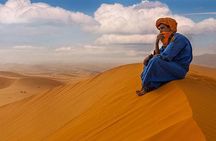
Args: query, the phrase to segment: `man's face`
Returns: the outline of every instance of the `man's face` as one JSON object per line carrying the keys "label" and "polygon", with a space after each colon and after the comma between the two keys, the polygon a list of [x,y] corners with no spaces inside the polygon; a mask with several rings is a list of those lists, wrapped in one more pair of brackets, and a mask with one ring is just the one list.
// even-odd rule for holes
{"label": "man's face", "polygon": [[171,31],[170,27],[164,24],[160,24],[158,28],[158,31],[159,29],[160,33],[165,32],[171,32]]}

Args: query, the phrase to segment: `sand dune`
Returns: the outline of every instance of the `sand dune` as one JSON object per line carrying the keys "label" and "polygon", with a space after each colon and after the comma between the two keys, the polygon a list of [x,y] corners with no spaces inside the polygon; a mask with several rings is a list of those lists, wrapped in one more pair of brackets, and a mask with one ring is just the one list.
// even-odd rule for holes
{"label": "sand dune", "polygon": [[0,77],[0,89],[3,89],[9,87],[14,81],[15,80],[3,77]]}
{"label": "sand dune", "polygon": [[8,72],[0,72],[0,106],[17,101],[22,99],[36,94],[43,93],[53,88],[64,84],[64,83],[60,81],[54,80],[53,79],[48,77],[30,76],[20,75],[16,73]]}
{"label": "sand dune", "polygon": [[119,141],[123,140],[128,141],[191,141],[214,141],[216,138],[216,115],[214,111],[216,104],[214,101],[216,98],[216,80],[213,76],[216,70],[214,70],[206,75],[208,68],[203,69],[198,66],[193,66],[190,71],[186,79],[171,82],[152,92],[142,97],[135,96],[135,90],[140,88],[140,82],[139,75],[142,69],[142,64],[133,64],[115,68],[107,71],[87,80],[78,83],[74,85],[69,84],[55,88],[45,93],[33,96],[23,100],[10,104],[4,106],[0,108],[0,139],[6,141],[14,141],[18,140],[23,141],[38,141],[42,140],[47,141],[93,141],[97,140],[102,141],[107,141],[114,140]]}
{"label": "sand dune", "polygon": [[203,55],[195,56],[194,55],[193,59],[192,63],[194,64],[210,67],[214,67],[215,69],[216,65],[216,61],[215,63],[216,58],[216,54],[201,54]]}
{"label": "sand dune", "polygon": [[33,86],[37,88],[50,88],[58,86],[62,84],[62,82],[53,80],[49,78],[37,77],[26,77],[28,78],[23,78],[19,80],[18,80],[16,85],[23,85],[27,87],[31,87]]}
{"label": "sand dune", "polygon": [[24,75],[18,73],[6,71],[0,71],[0,76],[9,77],[23,77]]}

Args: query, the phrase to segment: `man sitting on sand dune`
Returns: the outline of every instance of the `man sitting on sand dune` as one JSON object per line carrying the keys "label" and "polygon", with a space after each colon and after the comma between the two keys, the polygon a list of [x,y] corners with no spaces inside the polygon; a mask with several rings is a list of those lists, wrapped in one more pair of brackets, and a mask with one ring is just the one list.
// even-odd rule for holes
{"label": "man sitting on sand dune", "polygon": [[[159,18],[156,22],[156,26],[157,28],[160,32],[157,36],[156,40],[154,53],[147,56],[144,60],[144,68],[142,73],[141,74],[142,85],[142,89],[136,92],[138,96],[142,96],[148,92],[153,90],[170,81],[184,78],[189,69],[189,66],[192,60],[192,48],[190,42],[186,37],[179,33],[175,33],[177,32],[177,23],[174,19],[167,17],[165,18]],[[160,41],[164,44],[162,46],[159,50],[159,40]]]}

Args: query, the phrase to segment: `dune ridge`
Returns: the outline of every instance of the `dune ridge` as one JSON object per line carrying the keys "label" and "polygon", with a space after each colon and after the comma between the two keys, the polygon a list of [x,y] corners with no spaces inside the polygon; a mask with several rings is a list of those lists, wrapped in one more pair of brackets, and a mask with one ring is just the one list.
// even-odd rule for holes
{"label": "dune ridge", "polygon": [[24,75],[18,73],[6,71],[0,71],[0,76],[9,77],[23,77]]}
{"label": "dune ridge", "polygon": [[[118,140],[155,141],[190,141],[194,140],[199,141],[214,141],[216,138],[214,134],[216,125],[215,121],[216,117],[213,111],[216,106],[215,102],[209,99],[215,98],[215,84],[216,80],[212,77],[211,81],[206,81],[211,74],[207,76],[202,75],[203,70],[198,67],[192,67],[186,79],[171,82],[152,92],[142,97],[137,97],[134,91],[140,88],[140,80],[139,75],[142,70],[142,64],[132,64],[115,68],[104,72],[92,78],[77,83],[72,85],[68,84],[53,89],[45,93],[7,105],[0,108],[0,138],[6,141],[22,140],[37,141],[43,140],[44,141],[83,141],[87,140],[92,141],[98,140],[103,141],[113,140],[120,141]],[[200,108],[200,101],[205,98],[202,104],[204,108]],[[208,92],[207,97],[202,92]],[[201,79],[204,81],[196,81]]]}

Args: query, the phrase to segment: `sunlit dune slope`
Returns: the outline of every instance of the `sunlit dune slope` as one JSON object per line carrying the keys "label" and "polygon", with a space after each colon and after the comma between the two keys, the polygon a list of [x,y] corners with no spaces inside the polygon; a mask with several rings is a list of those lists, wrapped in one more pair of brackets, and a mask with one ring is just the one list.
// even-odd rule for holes
{"label": "sunlit dune slope", "polygon": [[[198,67],[192,68],[191,72],[186,79],[171,82],[152,92],[141,97],[135,96],[135,90],[140,89],[140,80],[139,76],[142,69],[142,64],[133,64],[115,68],[98,75],[88,80],[80,82],[74,85],[67,85],[55,88],[46,93],[37,95],[27,99],[1,107],[0,110],[0,138],[5,141],[13,141],[17,140],[26,141],[38,141],[42,140],[47,141],[94,141],[113,140],[120,141],[122,140],[137,141],[203,141],[207,140],[212,141],[216,140],[215,133],[215,129],[216,125],[215,121],[216,117],[213,110],[216,108],[216,104],[214,101],[216,88],[215,84],[216,80],[212,77],[210,81],[204,81],[208,76],[202,75]],[[202,104],[199,103],[202,99]]]}

